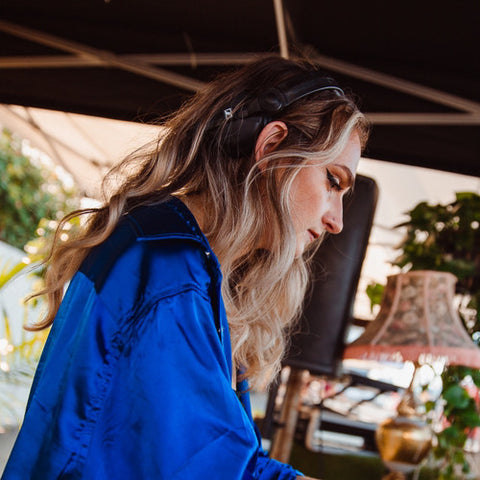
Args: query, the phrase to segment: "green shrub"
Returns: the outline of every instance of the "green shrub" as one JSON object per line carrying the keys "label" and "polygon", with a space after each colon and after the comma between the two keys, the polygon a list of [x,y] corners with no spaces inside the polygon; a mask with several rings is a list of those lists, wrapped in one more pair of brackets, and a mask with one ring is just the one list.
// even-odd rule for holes
{"label": "green shrub", "polygon": [[47,219],[56,220],[77,207],[78,197],[75,189],[66,187],[53,168],[48,168],[34,164],[21,150],[21,142],[7,131],[3,130],[0,136],[0,240],[21,249],[29,241],[36,236],[35,232],[41,219]]}

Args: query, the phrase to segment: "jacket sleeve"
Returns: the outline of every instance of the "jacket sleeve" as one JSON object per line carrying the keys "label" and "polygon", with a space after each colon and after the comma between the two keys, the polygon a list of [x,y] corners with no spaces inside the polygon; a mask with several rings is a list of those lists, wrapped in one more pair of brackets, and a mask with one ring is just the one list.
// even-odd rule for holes
{"label": "jacket sleeve", "polygon": [[259,450],[256,460],[255,470],[255,474],[254,478],[258,478],[260,480],[292,480],[304,475],[289,465],[285,464],[273,459],[270,459],[265,451]]}
{"label": "jacket sleeve", "polygon": [[190,287],[174,295],[163,297],[143,306],[122,337],[130,339],[118,348],[122,350],[115,367],[110,373],[109,392],[98,416],[86,457],[82,478],[89,479],[105,478],[128,479],[135,478],[198,479],[213,478],[229,480],[237,479],[288,480],[296,478],[295,471],[286,465],[271,463],[261,451],[252,423],[231,387],[230,358],[226,358],[221,338],[215,327],[210,299],[198,290]]}

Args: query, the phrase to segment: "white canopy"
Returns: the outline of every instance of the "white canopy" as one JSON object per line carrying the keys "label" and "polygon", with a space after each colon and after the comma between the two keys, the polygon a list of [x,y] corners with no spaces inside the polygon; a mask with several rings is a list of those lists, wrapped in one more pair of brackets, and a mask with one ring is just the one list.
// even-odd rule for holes
{"label": "white canopy", "polygon": [[[0,125],[7,128],[29,142],[31,146],[43,152],[68,172],[85,195],[95,198],[99,196],[101,179],[108,168],[132,151],[156,136],[160,127],[84,115],[10,105],[0,105]],[[364,293],[366,285],[373,280],[384,282],[386,276],[393,271],[389,263],[395,256],[394,248],[401,238],[402,232],[391,228],[405,220],[404,213],[421,201],[444,203],[452,201],[457,191],[480,191],[480,178],[435,170],[363,158],[360,163],[358,173],[374,178],[378,183],[380,194],[368,251],[363,268],[355,314],[362,318],[369,317],[369,302]]]}

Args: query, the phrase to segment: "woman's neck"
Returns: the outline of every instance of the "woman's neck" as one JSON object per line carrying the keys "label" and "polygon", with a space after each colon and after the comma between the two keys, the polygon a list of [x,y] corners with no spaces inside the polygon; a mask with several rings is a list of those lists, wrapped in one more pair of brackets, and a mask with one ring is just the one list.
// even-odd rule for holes
{"label": "woman's neck", "polygon": [[178,196],[178,197],[187,207],[190,210],[202,232],[205,233],[206,221],[206,213],[204,197],[202,194],[188,194],[190,195]]}

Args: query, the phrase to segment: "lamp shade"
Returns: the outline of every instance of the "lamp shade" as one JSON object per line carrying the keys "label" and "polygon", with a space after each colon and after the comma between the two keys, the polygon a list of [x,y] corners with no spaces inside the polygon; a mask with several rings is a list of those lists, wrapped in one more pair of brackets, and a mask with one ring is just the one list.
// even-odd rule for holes
{"label": "lamp shade", "polygon": [[444,358],[447,364],[461,365],[474,368],[480,368],[480,349],[471,339],[454,307],[453,298],[455,290],[456,277],[452,273],[435,271],[419,270],[399,274],[388,277],[379,313],[360,337],[346,347],[343,358],[356,358],[377,360],[410,361],[418,361],[422,355]]}

